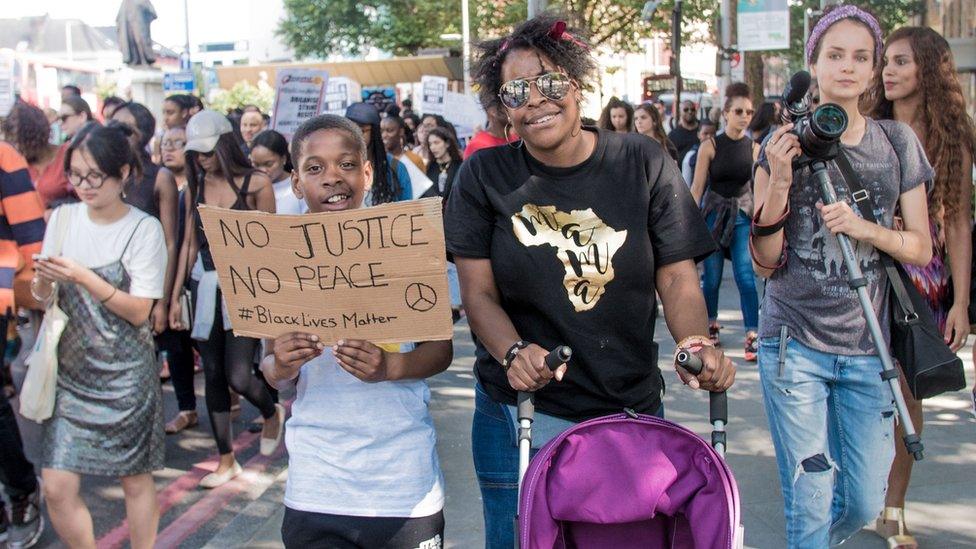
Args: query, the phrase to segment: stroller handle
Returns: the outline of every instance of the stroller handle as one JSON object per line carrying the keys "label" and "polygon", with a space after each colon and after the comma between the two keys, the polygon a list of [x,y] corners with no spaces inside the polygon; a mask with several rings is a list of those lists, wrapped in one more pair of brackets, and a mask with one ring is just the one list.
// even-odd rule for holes
{"label": "stroller handle", "polygon": [[[550,371],[554,371],[571,359],[573,353],[571,348],[567,346],[560,346],[546,354],[544,361],[547,367]],[[531,392],[519,392],[517,396],[518,413],[519,418],[527,418],[531,420],[534,414],[534,394]]]}
{"label": "stroller handle", "polygon": [[[710,392],[710,422],[714,425],[718,420],[727,425],[728,419],[727,395],[725,391],[719,392]],[[676,363],[689,372],[696,376],[700,374],[703,368],[703,364],[700,357],[682,349],[676,356]]]}

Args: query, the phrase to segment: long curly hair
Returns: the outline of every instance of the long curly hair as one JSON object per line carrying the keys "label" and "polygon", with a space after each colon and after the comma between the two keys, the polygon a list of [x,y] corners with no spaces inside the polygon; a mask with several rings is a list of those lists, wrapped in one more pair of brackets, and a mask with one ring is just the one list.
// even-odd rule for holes
{"label": "long curly hair", "polygon": [[[951,219],[956,215],[966,193],[970,193],[971,165],[962,165],[967,150],[971,160],[976,157],[976,130],[973,122],[966,112],[965,101],[956,73],[956,68],[948,42],[934,30],[924,27],[902,27],[889,35],[884,47],[885,53],[892,43],[901,40],[908,40],[918,68],[917,78],[921,119],[925,130],[925,148],[926,154],[935,171],[934,187],[929,197],[929,213],[941,227],[945,218]],[[877,64],[874,80],[868,94],[867,102],[869,115],[877,119],[894,119],[893,102],[885,97],[882,74],[884,62]]]}
{"label": "long curly hair", "polygon": [[611,119],[611,110],[621,108],[625,110],[626,117],[625,128],[633,128],[634,109],[631,105],[615,96],[612,96],[602,111],[597,124],[600,128],[611,131],[616,131]]}
{"label": "long curly hair", "polygon": [[51,133],[51,128],[44,113],[41,109],[22,100],[18,100],[2,123],[2,130],[6,137],[25,158],[29,164],[33,164],[41,159],[47,151]]}

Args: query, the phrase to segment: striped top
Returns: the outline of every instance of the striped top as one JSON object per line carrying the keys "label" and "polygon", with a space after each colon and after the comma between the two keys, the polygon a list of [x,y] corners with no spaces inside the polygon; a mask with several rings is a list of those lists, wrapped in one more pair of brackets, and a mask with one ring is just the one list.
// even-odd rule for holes
{"label": "striped top", "polygon": [[45,230],[44,209],[41,199],[34,187],[28,172],[27,162],[10,144],[0,141],[0,315],[13,311],[14,306],[13,287],[14,278],[29,280],[33,275],[32,254],[40,253]]}

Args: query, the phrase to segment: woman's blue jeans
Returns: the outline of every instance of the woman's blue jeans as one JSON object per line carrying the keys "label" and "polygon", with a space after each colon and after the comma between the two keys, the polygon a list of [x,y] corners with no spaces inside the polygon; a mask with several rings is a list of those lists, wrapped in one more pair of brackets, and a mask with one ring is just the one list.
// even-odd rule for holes
{"label": "woman's blue jeans", "polygon": [[884,505],[888,474],[894,455],[894,407],[891,392],[879,375],[882,369],[880,359],[874,355],[846,356],[820,352],[791,339],[786,343],[784,355],[780,357],[779,337],[760,338],[758,361],[765,408],[775,449],[785,507],[788,546],[792,549],[820,549],[841,543],[878,516]]}
{"label": "woman's blue jeans", "polygon": [[[759,312],[758,295],[749,247],[751,221],[744,211],[739,210],[736,219],[730,249],[734,278],[739,291],[744,327],[747,332],[757,330]],[[716,320],[718,315],[719,291],[722,281],[725,259],[723,251],[719,250],[708,256],[703,262],[703,289],[709,320]],[[706,218],[707,225],[712,229],[716,220],[716,213],[710,213]]]}
{"label": "woman's blue jeans", "polygon": [[[472,426],[472,447],[474,464],[481,492],[485,525],[485,547],[489,549],[511,549],[514,545],[515,518],[518,505],[518,459],[517,434],[510,407],[496,402],[489,397],[479,383],[475,388],[475,409]],[[543,422],[561,420],[537,413],[535,415],[534,429],[546,430]],[[533,447],[541,447],[543,441],[533,440]],[[656,415],[663,418],[663,405]],[[531,456],[537,452],[533,448]]]}

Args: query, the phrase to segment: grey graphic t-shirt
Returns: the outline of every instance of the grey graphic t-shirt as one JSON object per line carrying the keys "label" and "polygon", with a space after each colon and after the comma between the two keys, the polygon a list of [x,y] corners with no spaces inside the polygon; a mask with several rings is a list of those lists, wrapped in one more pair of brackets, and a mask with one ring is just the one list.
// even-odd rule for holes
{"label": "grey graphic t-shirt", "polygon": [[[795,172],[789,198],[790,213],[785,226],[786,262],[768,281],[760,315],[760,337],[778,336],[782,325],[786,325],[791,336],[809,347],[828,353],[842,355],[860,355],[876,353],[855,292],[847,284],[847,270],[837,241],[827,228],[815,205],[821,200],[816,182],[808,167]],[[925,156],[924,150],[910,127],[896,121],[867,119],[866,133],[858,145],[844,149],[864,187],[870,193],[876,220],[890,229],[898,199],[901,194],[933,179],[934,173]],[[877,251],[869,244],[852,241],[861,268],[868,282],[867,288],[887,341],[889,337],[887,295],[888,281]],[[850,193],[837,167],[831,161],[829,173],[839,199],[850,202]],[[769,171],[764,144],[758,163],[764,170]]]}

